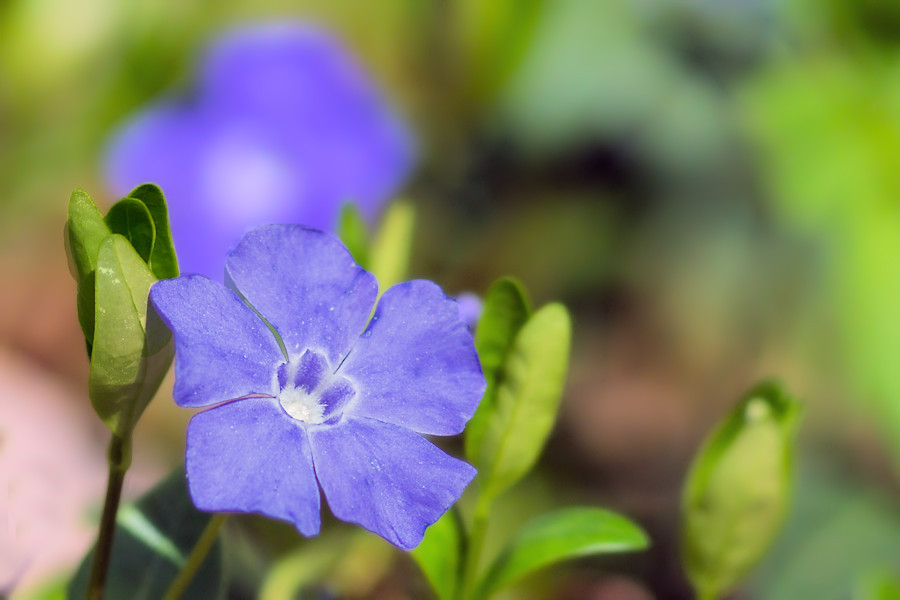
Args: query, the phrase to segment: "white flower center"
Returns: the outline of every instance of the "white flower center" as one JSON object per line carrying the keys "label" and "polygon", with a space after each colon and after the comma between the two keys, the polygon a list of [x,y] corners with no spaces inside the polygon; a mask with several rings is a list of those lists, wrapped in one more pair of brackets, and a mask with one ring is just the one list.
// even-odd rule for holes
{"label": "white flower center", "polygon": [[325,406],[320,403],[317,394],[316,396],[308,394],[305,390],[292,386],[287,386],[279,393],[279,401],[284,410],[292,417],[301,421],[312,424],[318,424],[324,421]]}

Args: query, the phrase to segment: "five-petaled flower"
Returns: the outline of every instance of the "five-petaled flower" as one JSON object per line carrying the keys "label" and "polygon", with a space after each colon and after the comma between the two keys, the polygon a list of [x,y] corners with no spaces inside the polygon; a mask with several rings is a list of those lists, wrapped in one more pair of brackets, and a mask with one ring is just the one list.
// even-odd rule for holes
{"label": "five-petaled flower", "polygon": [[222,258],[233,242],[249,227],[272,222],[295,222],[330,231],[336,225],[339,206],[353,200],[367,218],[374,218],[383,203],[395,195],[410,171],[414,155],[411,135],[402,121],[394,114],[360,66],[335,37],[316,27],[290,22],[274,22],[233,29],[215,40],[201,62],[194,92],[189,98],[167,98],[144,109],[115,132],[108,153],[105,172],[112,191],[123,196],[139,184],[152,180],[166,190],[172,230],[182,270],[219,278]]}
{"label": "five-petaled flower", "polygon": [[187,432],[186,470],[191,496],[198,509],[219,512],[255,512],[292,522],[307,537],[320,531],[320,485],[335,517],[366,527],[405,550],[417,546],[426,530],[457,500],[476,472],[470,465],[444,453],[421,435],[458,435],[480,402],[485,382],[471,336],[454,303],[433,283],[417,279],[385,290],[372,314],[378,291],[375,277],[354,263],[348,251],[330,234],[300,226],[272,225],[250,230],[226,259],[226,286],[200,275],[187,275],[154,284],[149,301],[174,334],[176,353],[174,399],[181,407],[212,407],[193,416]]}

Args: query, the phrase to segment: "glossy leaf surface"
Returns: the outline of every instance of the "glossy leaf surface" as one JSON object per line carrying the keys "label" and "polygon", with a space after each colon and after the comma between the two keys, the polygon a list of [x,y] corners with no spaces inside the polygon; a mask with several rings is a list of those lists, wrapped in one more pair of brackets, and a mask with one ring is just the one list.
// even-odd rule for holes
{"label": "glossy leaf surface", "polygon": [[151,214],[142,201],[132,198],[125,198],[113,205],[105,217],[105,221],[111,232],[119,234],[129,241],[139,256],[145,263],[149,262],[153,248],[156,235],[156,229]]}
{"label": "glossy leaf surface", "polygon": [[148,183],[139,186],[130,192],[128,197],[138,199],[145,205],[151,216],[155,230],[155,239],[151,256],[148,263],[151,270],[157,279],[172,278],[178,276],[179,270],[168,218],[168,210],[163,192],[157,185]]}
{"label": "glossy leaf surface", "polygon": [[170,332],[153,312],[148,318],[148,295],[150,287],[156,279],[126,239],[118,235],[110,235],[102,242],[98,255],[95,288],[96,311],[95,316],[95,333],[89,380],[89,392],[94,408],[103,421],[121,437],[126,437],[153,396],[172,361],[174,353]]}
{"label": "glossy leaf surface", "polygon": [[104,239],[111,233],[102,215],[88,194],[80,189],[73,192],[70,199],[66,227],[66,246],[70,262],[70,268],[77,284],[77,306],[78,318],[88,346],[89,353],[93,342],[94,326],[94,278],[100,246]]}

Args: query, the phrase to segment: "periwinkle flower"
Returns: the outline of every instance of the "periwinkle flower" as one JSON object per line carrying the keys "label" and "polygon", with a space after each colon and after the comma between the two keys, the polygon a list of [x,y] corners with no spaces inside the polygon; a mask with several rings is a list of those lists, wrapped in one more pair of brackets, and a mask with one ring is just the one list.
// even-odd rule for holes
{"label": "periwinkle flower", "polygon": [[332,235],[300,226],[270,225],[249,231],[226,259],[226,286],[197,274],[156,282],[150,293],[151,304],[173,332],[176,348],[174,399],[182,407],[211,407],[193,416],[187,432],[186,469],[190,492],[198,509],[220,512],[255,512],[292,522],[307,537],[320,531],[320,485],[335,517],[366,527],[404,550],[417,546],[426,530],[457,500],[476,472],[471,466],[442,452],[422,436],[460,434],[482,397],[485,382],[471,336],[454,303],[434,283],[418,280],[395,285],[383,293],[370,320],[378,289],[375,277],[354,263],[348,251]]}
{"label": "periwinkle flower", "polygon": [[168,99],[148,108],[125,124],[114,136],[108,151],[106,175],[113,192],[123,196],[135,186],[148,181],[159,184],[167,193],[172,231],[182,270],[220,277],[221,258],[246,229],[263,223],[294,222],[328,230],[335,226],[340,203],[354,201],[366,217],[373,218],[384,201],[397,192],[410,170],[413,153],[411,139],[403,124],[389,109],[361,69],[334,38],[320,29],[296,23],[269,23],[238,29],[224,35],[213,44],[202,61],[195,93],[190,99]]}
{"label": "periwinkle flower", "polygon": [[455,297],[458,307],[460,317],[470,330],[474,332],[483,310],[483,301],[478,295],[472,292],[462,292]]}

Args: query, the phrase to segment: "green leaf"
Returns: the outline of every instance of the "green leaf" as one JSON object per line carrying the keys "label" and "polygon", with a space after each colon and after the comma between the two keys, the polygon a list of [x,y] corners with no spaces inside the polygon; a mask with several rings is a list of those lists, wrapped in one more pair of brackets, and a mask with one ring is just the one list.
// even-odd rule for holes
{"label": "green leaf", "polygon": [[487,424],[495,409],[498,385],[504,378],[504,364],[513,346],[516,336],[531,314],[530,304],[525,291],[521,284],[513,278],[501,278],[490,287],[485,297],[482,312],[475,334],[475,344],[487,384],[486,390],[475,414],[466,427],[465,440],[466,456],[478,467]]}
{"label": "green leaf", "polygon": [[545,514],[528,524],[520,531],[490,568],[480,583],[476,597],[487,597],[537,570],[568,559],[603,554],[642,550],[648,546],[648,538],[642,529],[626,518],[610,511],[588,507],[576,507]]}
{"label": "green leaf", "polygon": [[[135,504],[123,506],[119,511],[110,566],[106,584],[106,598],[127,598],[131,600],[156,600],[162,597],[206,527],[212,515],[197,510],[193,505],[188,492],[183,468],[179,468]],[[213,600],[224,596],[221,543],[217,542],[199,569],[183,597],[186,600]],[[85,598],[93,550],[84,559],[69,586],[69,600],[80,600]]]}
{"label": "green leaf", "polygon": [[532,468],[540,454],[555,421],[568,368],[571,325],[569,314],[564,305],[553,303],[541,308],[522,326],[504,363],[504,375],[497,388],[496,406],[489,416],[479,454],[474,460],[480,469],[483,502],[488,503],[498,494],[516,482]]}
{"label": "green leaf", "polygon": [[857,593],[854,596],[854,600],[900,600],[900,584],[897,579],[888,572],[879,570],[871,573],[866,576],[862,582]]}
{"label": "green leaf", "polygon": [[396,201],[388,208],[382,219],[380,227],[371,247],[370,256],[370,270],[377,278],[381,294],[393,285],[406,279],[408,271],[415,224],[415,209],[411,203],[404,201]]}
{"label": "green leaf", "polygon": [[794,435],[802,412],[799,404],[788,397],[774,384],[764,382],[743,398],[704,444],[696,458],[687,479],[682,500],[684,517],[683,560],[689,578],[700,596],[714,598],[732,589],[762,557],[773,541],[782,524],[789,501]]}
{"label": "green leaf", "polygon": [[338,236],[350,252],[357,264],[364,268],[368,268],[369,259],[368,234],[366,223],[357,206],[352,203],[345,203],[341,209],[338,226]]}
{"label": "green leaf", "polygon": [[153,248],[156,235],[155,227],[150,213],[146,206],[139,200],[131,198],[125,198],[113,205],[105,218],[106,223],[112,233],[120,234],[129,241],[137,253],[145,263],[149,262]]}
{"label": "green leaf", "polygon": [[438,521],[428,528],[421,544],[412,550],[411,554],[425,575],[440,600],[451,600],[455,597],[461,574],[462,535],[459,514],[452,508],[444,514]]}
{"label": "green leaf", "polygon": [[114,234],[104,240],[98,253],[95,288],[96,309],[95,316],[95,333],[89,380],[89,392],[94,409],[105,423],[120,437],[126,438],[146,406],[152,398],[171,364],[174,355],[171,334],[153,310],[148,317],[148,295],[150,287],[156,280],[129,242],[120,235]]}
{"label": "green leaf", "polygon": [[98,209],[88,194],[82,190],[78,189],[72,193],[68,208],[68,216],[66,226],[66,247],[72,273],[77,282],[77,309],[79,322],[85,337],[90,355],[94,332],[94,277],[99,249],[102,242],[111,233]]}
{"label": "green leaf", "polygon": [[158,279],[174,278],[178,276],[179,270],[168,218],[167,204],[162,190],[155,184],[148,183],[139,186],[130,192],[128,197],[140,200],[147,208],[152,218],[156,234],[152,252],[149,263],[150,269]]}

